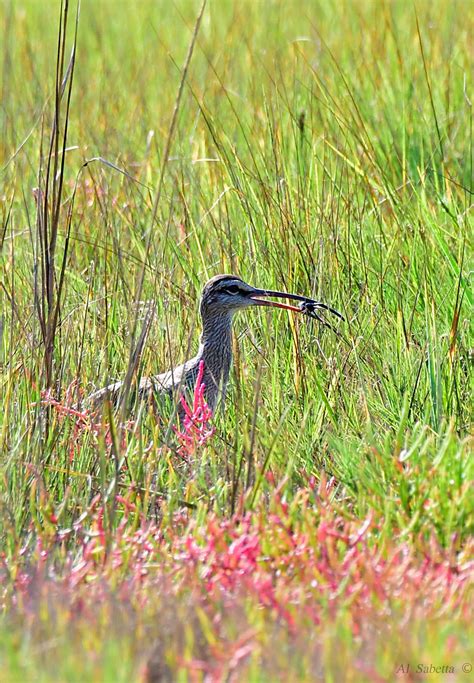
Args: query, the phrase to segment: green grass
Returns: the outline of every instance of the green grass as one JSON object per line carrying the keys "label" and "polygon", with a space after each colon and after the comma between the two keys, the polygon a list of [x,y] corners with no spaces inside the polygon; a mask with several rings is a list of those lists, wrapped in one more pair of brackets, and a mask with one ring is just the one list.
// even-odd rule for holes
{"label": "green grass", "polygon": [[[422,554],[430,542],[452,553],[462,553],[472,537],[474,519],[471,427],[472,299],[469,278],[472,267],[472,63],[469,44],[470,12],[468,2],[222,2],[208,1],[187,72],[182,72],[200,6],[195,2],[140,2],[135,4],[83,1],[81,7],[69,114],[65,114],[69,79],[60,108],[60,132],[67,119],[67,151],[51,159],[64,160],[62,195],[49,197],[49,238],[57,230],[50,306],[47,301],[34,188],[45,187],[45,171],[53,120],[59,5],[34,2],[2,3],[0,144],[1,286],[0,542],[8,567],[21,565],[19,550],[73,526],[87,512],[94,496],[100,495],[108,546],[123,516],[113,494],[130,495],[146,520],[158,516],[165,530],[186,501],[190,523],[199,526],[213,510],[220,520],[240,508],[263,515],[275,491],[264,475],[271,472],[291,504],[310,477],[336,477],[332,504],[358,521],[374,514],[380,548],[393,537]],[[287,312],[247,312],[235,320],[235,357],[225,414],[216,415],[216,434],[188,465],[163,443],[169,426],[143,414],[122,445],[119,426],[111,447],[87,432],[76,435],[74,422],[39,408],[40,392],[48,386],[61,402],[72,381],[84,392],[124,376],[150,301],[157,307],[138,366],[139,375],[163,370],[195,351],[199,333],[198,299],[203,282],[218,272],[234,272],[255,285],[318,297],[344,313],[343,338]],[[6,605],[0,633],[7,678],[52,681],[55,673],[21,669],[23,660],[39,663],[53,636],[46,625],[32,635]],[[79,676],[79,680],[119,680],[116,658],[122,647],[129,673],[147,654],[128,632],[101,633],[105,644]],[[75,647],[92,653],[85,623],[61,631],[61,680],[74,680],[82,664]],[[429,658],[439,652],[445,628],[460,637],[467,624],[454,616],[419,642],[416,625],[408,649]],[[357,658],[357,645],[344,638],[349,607],[343,606],[329,631],[341,646],[349,673]],[[263,659],[251,663],[252,681],[272,677],[269,639],[260,643]],[[319,643],[328,680],[341,680],[336,658],[322,633]],[[40,324],[57,305],[59,313],[48,358]],[[293,676],[306,681],[313,664],[298,664],[298,644],[286,659]],[[401,646],[393,644],[373,666],[388,676]],[[74,38],[75,4],[69,8],[64,73]],[[251,627],[262,632],[263,617],[242,606]],[[191,608],[178,602],[175,613],[185,622]],[[60,552],[77,553],[75,540]],[[172,125],[180,82],[184,86]],[[149,628],[149,613],[137,630]],[[152,489],[160,492],[158,509]]]}

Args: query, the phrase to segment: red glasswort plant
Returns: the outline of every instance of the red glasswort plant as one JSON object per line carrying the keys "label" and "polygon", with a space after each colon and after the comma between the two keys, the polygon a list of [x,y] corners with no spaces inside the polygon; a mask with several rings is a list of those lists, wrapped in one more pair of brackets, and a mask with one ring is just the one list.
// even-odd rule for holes
{"label": "red glasswort plant", "polygon": [[194,455],[197,448],[205,444],[212,436],[215,432],[215,428],[210,423],[212,416],[212,412],[207,403],[204,395],[205,389],[205,384],[203,383],[204,367],[204,361],[201,359],[195,385],[192,409],[189,405],[184,395],[181,396],[180,403],[184,412],[183,424],[181,429],[176,426],[172,426],[180,444],[178,450],[181,455],[186,459]]}
{"label": "red glasswort plant", "polygon": [[[189,680],[226,681],[226,672],[242,669],[254,650],[258,652],[271,634],[296,648],[301,641],[303,654],[308,649],[308,633],[313,633],[312,646],[315,658],[328,630],[343,618],[344,632],[361,642],[374,659],[374,632],[384,620],[390,622],[390,637],[405,646],[406,633],[413,627],[417,633],[432,621],[457,620],[460,625],[470,623],[473,583],[472,543],[458,549],[454,538],[451,546],[443,549],[434,537],[418,537],[416,548],[402,537],[380,537],[385,518],[375,512],[361,520],[344,514],[328,495],[328,484],[323,474],[318,488],[300,488],[293,503],[284,502],[280,486],[275,487],[270,504],[224,520],[212,512],[199,521],[181,510],[169,525],[151,522],[139,513],[139,498],[132,492],[116,499],[120,520],[107,545],[103,506],[98,494],[82,517],[66,529],[56,528],[55,535],[32,533],[23,547],[9,558],[0,553],[0,610],[39,622],[35,615],[51,612],[60,616],[59,623],[85,624],[97,634],[111,610],[124,609],[123,625],[133,617],[145,627],[148,619],[169,655],[176,651],[176,639],[192,631],[194,645],[183,649],[173,666],[192,675]],[[156,619],[169,604],[173,615],[165,629]],[[390,646],[389,638],[377,642],[379,652]],[[146,629],[141,636],[140,647],[147,652]],[[390,680],[385,678],[367,676],[367,680]],[[167,627],[175,634],[167,640]],[[155,680],[149,672],[145,680]]]}
{"label": "red glasswort plant", "polygon": [[[112,445],[112,437],[111,428],[109,424],[98,421],[96,413],[88,409],[80,410],[75,407],[74,395],[76,387],[76,382],[72,382],[67,388],[63,399],[59,400],[54,397],[51,389],[41,391],[41,405],[51,407],[57,415],[60,423],[68,418],[73,424],[73,434],[69,441],[69,461],[72,462],[79,447],[80,437],[86,433],[91,433],[96,439],[102,431],[106,447],[110,449]],[[121,430],[121,440],[120,444],[123,449],[126,445],[126,433],[131,431],[135,423],[133,420],[127,420]]]}

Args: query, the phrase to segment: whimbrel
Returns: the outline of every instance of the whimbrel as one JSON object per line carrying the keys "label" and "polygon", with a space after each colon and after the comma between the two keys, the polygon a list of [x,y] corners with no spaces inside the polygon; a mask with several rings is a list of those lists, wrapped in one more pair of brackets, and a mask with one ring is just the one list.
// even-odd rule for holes
{"label": "whimbrel", "polygon": [[[194,387],[198,373],[200,362],[204,362],[204,373],[202,382],[205,386],[205,398],[209,407],[214,412],[220,396],[224,397],[232,360],[232,319],[235,312],[252,306],[276,307],[294,311],[314,317],[327,327],[331,327],[318,312],[326,311],[344,320],[340,313],[327,305],[309,298],[290,293],[256,288],[244,282],[240,277],[233,275],[216,275],[207,282],[203,290],[200,303],[200,311],[202,322],[202,331],[198,353],[194,357],[173,369],[161,374],[141,379],[138,386],[138,393],[141,399],[155,400],[164,395],[177,395]],[[107,398],[116,403],[124,382],[116,382],[97,391],[88,398],[93,407],[98,405]],[[298,301],[300,305],[295,306],[270,299],[276,298]]]}

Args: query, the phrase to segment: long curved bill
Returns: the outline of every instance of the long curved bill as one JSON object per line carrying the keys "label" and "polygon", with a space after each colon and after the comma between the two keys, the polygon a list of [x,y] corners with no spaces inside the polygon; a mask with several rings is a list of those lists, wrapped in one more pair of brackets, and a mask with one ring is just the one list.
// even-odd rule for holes
{"label": "long curved bill", "polygon": [[[345,319],[342,314],[335,309],[323,303],[310,298],[294,294],[283,292],[268,290],[256,290],[250,295],[250,299],[257,305],[280,308],[293,311],[304,314],[316,319],[324,325],[335,331],[333,327],[322,317],[316,311],[324,311],[332,314],[344,321]],[[301,302],[299,306],[268,300],[267,297],[280,298]]]}

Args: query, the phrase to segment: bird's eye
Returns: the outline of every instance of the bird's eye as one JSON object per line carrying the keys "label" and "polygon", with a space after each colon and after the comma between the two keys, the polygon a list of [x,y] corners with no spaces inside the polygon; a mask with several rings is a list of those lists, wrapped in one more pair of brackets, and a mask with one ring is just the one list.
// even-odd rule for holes
{"label": "bird's eye", "polygon": [[239,289],[238,285],[231,285],[225,288],[225,290],[226,293],[232,294],[234,295],[239,293]]}

